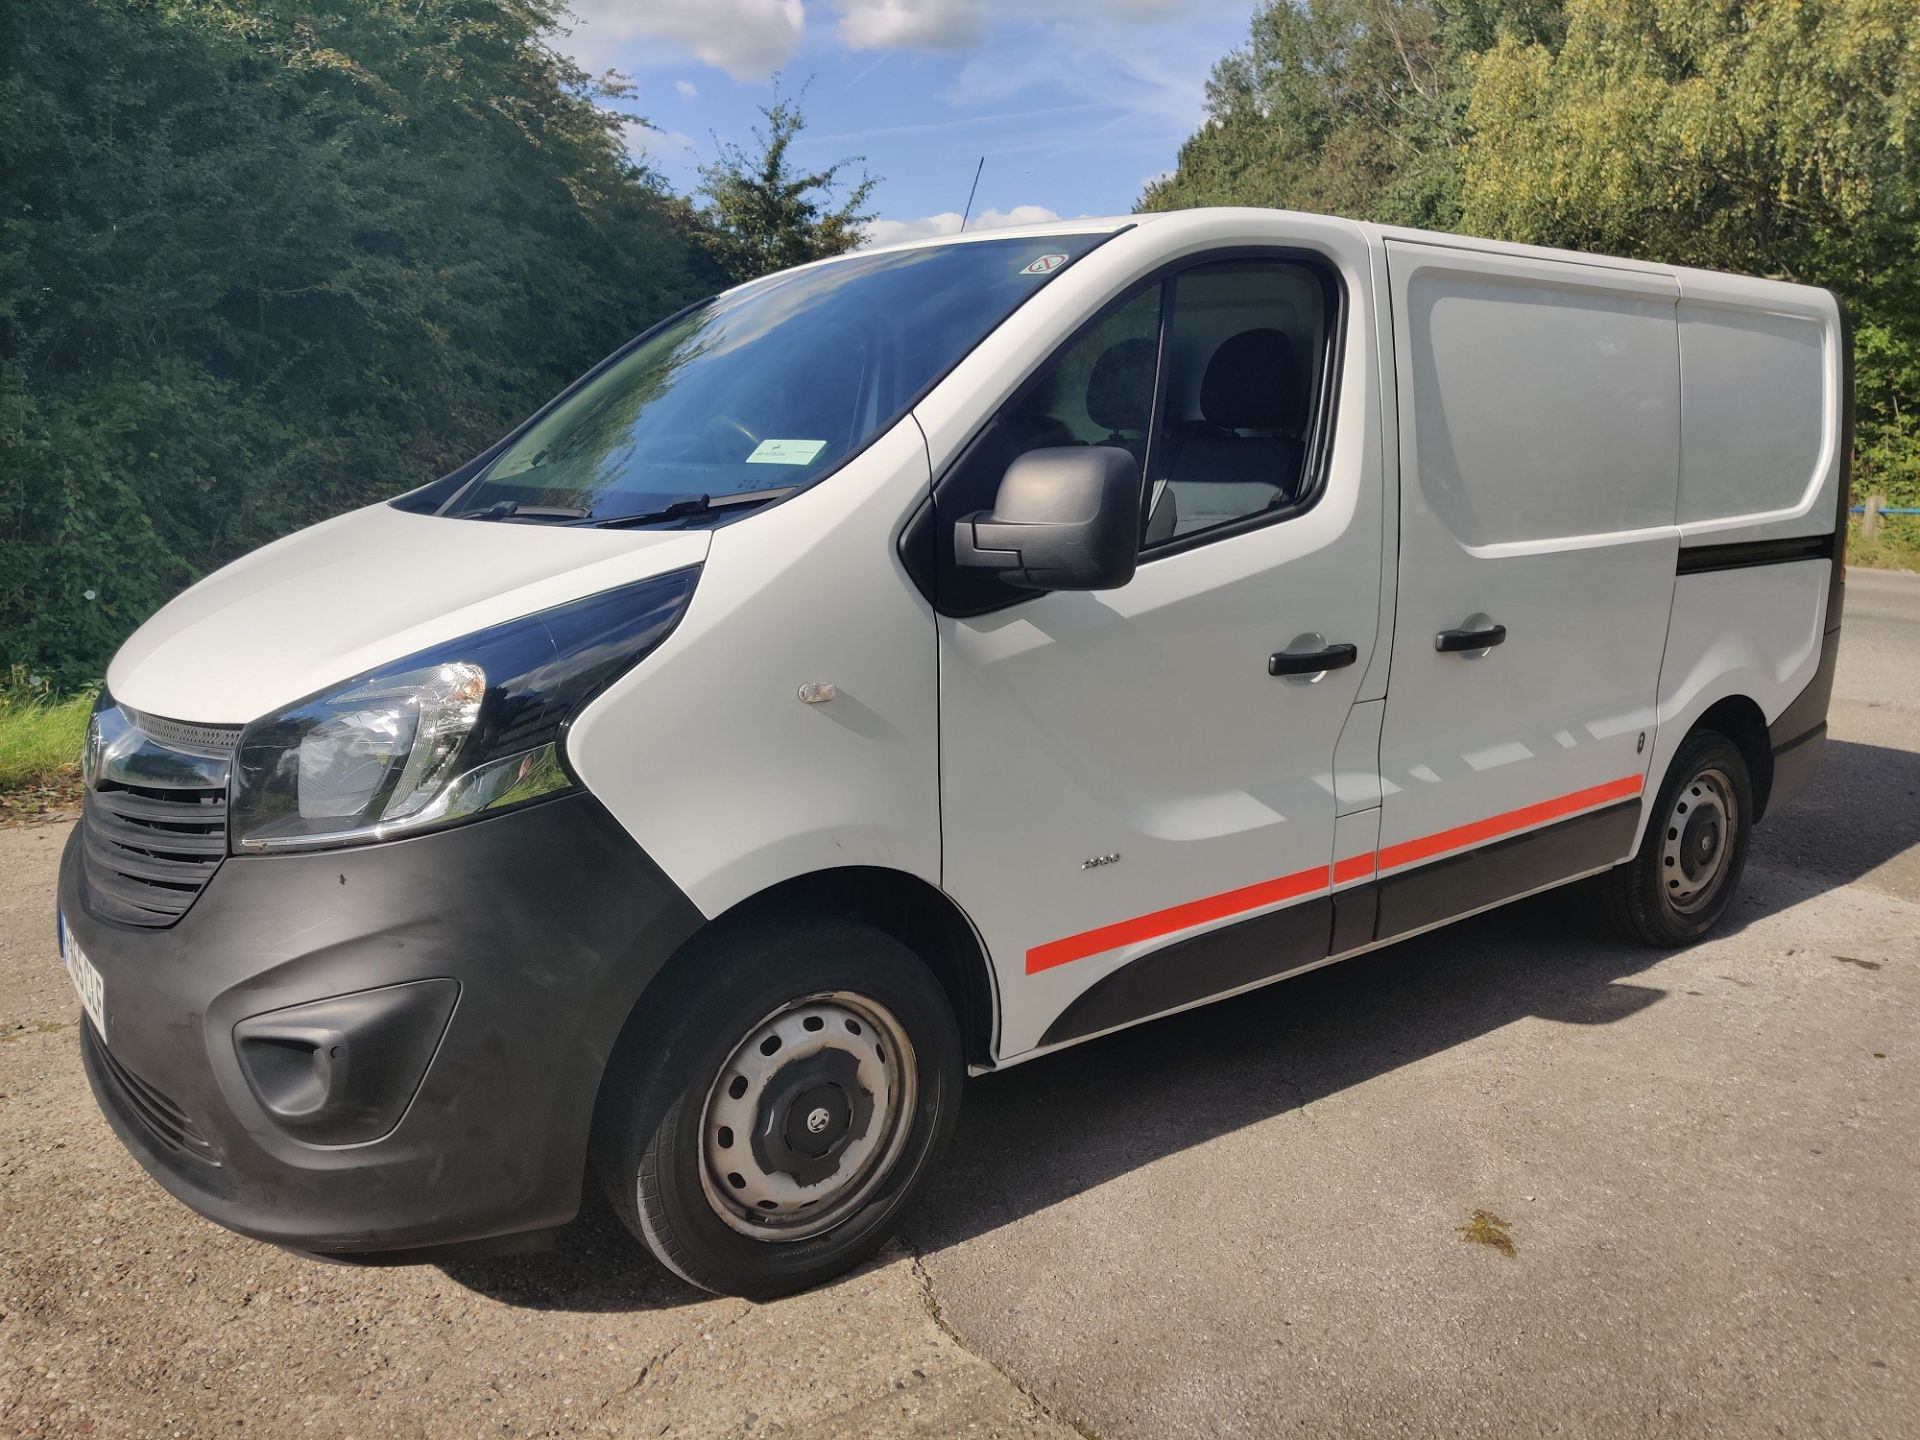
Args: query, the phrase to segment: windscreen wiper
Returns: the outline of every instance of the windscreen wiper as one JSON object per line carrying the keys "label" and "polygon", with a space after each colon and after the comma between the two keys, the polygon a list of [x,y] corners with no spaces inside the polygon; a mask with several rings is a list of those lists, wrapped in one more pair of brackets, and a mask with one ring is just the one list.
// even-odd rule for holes
{"label": "windscreen wiper", "polygon": [[577,507],[524,505],[511,500],[503,500],[482,509],[462,513],[458,518],[493,520],[518,519],[579,521],[591,514],[588,510]]}
{"label": "windscreen wiper", "polygon": [[594,528],[616,528],[668,521],[719,509],[761,504],[786,497],[800,490],[801,486],[788,486],[754,491],[712,495],[704,493],[680,497],[655,510],[586,520]]}

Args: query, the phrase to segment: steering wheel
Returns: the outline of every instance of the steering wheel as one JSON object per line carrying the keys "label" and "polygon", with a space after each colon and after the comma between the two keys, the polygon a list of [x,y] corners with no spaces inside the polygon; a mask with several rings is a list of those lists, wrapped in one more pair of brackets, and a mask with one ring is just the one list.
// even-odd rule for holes
{"label": "steering wheel", "polygon": [[744,439],[748,455],[762,443],[762,437],[744,422],[734,416],[726,414],[715,414],[706,421],[703,430],[703,437],[710,451],[716,459],[725,460],[744,457],[729,454],[735,443]]}

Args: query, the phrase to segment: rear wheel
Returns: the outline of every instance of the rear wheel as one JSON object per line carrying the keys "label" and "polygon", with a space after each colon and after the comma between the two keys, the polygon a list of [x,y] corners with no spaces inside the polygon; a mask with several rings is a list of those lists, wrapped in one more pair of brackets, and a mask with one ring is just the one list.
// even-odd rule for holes
{"label": "rear wheel", "polygon": [[1602,891],[1610,917],[1626,936],[1646,944],[1671,948],[1691,943],[1712,930],[1731,902],[1745,864],[1752,824],[1753,802],[1750,776],[1742,754],[1731,741],[1716,732],[1702,731],[1689,736],[1676,755],[1635,858],[1603,876]]}
{"label": "rear wheel", "polygon": [[818,922],[737,945],[714,959],[711,977],[684,1001],[656,1053],[610,1083],[596,1145],[596,1164],[617,1212],[663,1264],[703,1289],[758,1298],[787,1294],[840,1274],[876,1250],[912,1199],[953,1130],[963,1069],[958,1031],[944,992],[915,955],[885,934],[845,922]]}

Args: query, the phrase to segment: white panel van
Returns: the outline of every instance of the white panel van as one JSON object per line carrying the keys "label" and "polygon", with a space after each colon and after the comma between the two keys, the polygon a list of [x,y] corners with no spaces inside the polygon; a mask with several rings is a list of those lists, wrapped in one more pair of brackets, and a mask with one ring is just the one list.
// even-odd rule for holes
{"label": "white panel van", "polygon": [[1816,289],[1281,212],[1217,210],[1002,231],[858,253],[766,277],[662,321],[469,464],[427,487],[292,535],[209,576],[148,621],[115,658],[88,735],[86,804],[60,876],[60,949],[84,1005],[83,1060],[109,1123],[164,1187],[223,1226],[305,1252],[394,1259],[534,1240],[574,1217],[591,1170],[640,1241],[693,1284],[760,1297],[818,1282],[873,1251],[920,1187],[952,1128],[964,1078],[1285,977],[1585,876],[1629,935],[1656,947],[1695,941],[1728,909],[1756,822],[1807,783],[1821,753],[1840,620],[1850,346],[1834,297]]}

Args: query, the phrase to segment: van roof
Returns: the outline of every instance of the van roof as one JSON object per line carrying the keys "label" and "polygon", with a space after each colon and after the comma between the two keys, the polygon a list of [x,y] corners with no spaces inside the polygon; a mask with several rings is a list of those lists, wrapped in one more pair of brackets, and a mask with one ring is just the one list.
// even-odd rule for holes
{"label": "van roof", "polygon": [[[1811,288],[1776,278],[1707,271],[1596,252],[1575,251],[1462,234],[1416,229],[1321,215],[1312,218],[1342,220],[1367,236],[1404,243],[1438,245],[1488,254],[1573,263],[1675,278],[1732,278],[1752,286],[1756,296],[1769,288],[1811,294]],[[889,252],[988,239],[1042,238],[1061,234],[1109,234],[1125,228],[1176,225],[1202,217],[1241,214],[1268,216],[1306,215],[1277,207],[1197,207],[1190,209],[1111,216],[1085,216],[1032,225],[964,231],[863,248],[859,253]]]}
{"label": "van roof", "polygon": [[[906,250],[990,239],[1042,238],[1059,234],[1110,234],[1123,228],[1173,225],[1206,217],[1244,214],[1271,217],[1304,214],[1279,207],[1229,207],[1221,206],[1113,216],[1084,216],[1028,225],[989,228],[933,235],[879,246],[863,247],[862,253]],[[1410,243],[1443,244],[1459,249],[1587,263],[1651,273],[1672,274],[1676,268],[1644,261],[1586,252],[1577,252],[1468,235],[1382,225],[1335,216],[1314,216],[1319,219],[1336,218],[1379,237]]]}
{"label": "van roof", "polygon": [[897,251],[992,239],[1016,239],[1063,234],[1077,235],[1111,233],[1124,227],[1159,217],[1146,215],[1124,215],[1101,217],[1078,217],[1028,225],[997,227],[938,234],[885,244],[861,247],[859,252],[866,254]]}

